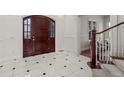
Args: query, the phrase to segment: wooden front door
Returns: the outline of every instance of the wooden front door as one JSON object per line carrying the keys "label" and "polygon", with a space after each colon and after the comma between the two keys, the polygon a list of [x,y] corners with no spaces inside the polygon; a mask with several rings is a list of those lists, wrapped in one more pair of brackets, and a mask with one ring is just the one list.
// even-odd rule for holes
{"label": "wooden front door", "polygon": [[23,57],[25,57],[41,54],[45,53],[54,52],[55,50],[55,22],[49,18],[44,16],[36,15],[32,16],[26,17],[23,19]]}

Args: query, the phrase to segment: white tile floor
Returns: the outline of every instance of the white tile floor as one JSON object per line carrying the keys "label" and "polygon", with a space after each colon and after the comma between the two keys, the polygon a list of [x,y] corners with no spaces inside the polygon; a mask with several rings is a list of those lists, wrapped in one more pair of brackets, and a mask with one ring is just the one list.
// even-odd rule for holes
{"label": "white tile floor", "polygon": [[3,77],[87,77],[92,76],[92,71],[88,66],[86,62],[88,62],[90,59],[86,57],[82,56],[77,56],[74,54],[67,52],[58,52],[54,53],[51,53],[39,55],[22,59],[11,60],[0,62],[0,76]]}

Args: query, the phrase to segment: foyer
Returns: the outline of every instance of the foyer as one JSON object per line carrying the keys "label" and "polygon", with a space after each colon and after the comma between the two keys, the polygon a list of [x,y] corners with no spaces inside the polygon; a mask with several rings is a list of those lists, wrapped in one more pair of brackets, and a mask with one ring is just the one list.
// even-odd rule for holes
{"label": "foyer", "polygon": [[[124,44],[123,40],[124,32],[123,27],[124,29],[124,16],[116,15],[10,15],[1,15],[0,18],[0,76],[3,77],[93,77],[124,77],[124,60],[123,62],[124,54]],[[100,65],[100,69],[95,66]],[[91,65],[87,65],[89,61]]]}

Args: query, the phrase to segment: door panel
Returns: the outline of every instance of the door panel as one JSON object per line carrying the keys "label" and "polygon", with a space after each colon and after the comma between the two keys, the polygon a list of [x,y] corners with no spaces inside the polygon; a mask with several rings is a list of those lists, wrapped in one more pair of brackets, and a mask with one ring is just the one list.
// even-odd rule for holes
{"label": "door panel", "polygon": [[48,53],[49,52],[48,49],[48,45],[49,31],[49,19],[46,17],[38,16],[34,16],[34,20],[36,21],[33,21],[34,25],[34,29],[33,30],[35,33],[35,54],[39,54]]}

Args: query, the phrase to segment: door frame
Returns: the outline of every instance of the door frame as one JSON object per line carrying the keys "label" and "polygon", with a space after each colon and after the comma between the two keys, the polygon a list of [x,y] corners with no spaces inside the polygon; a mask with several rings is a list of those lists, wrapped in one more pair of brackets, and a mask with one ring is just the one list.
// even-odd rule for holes
{"label": "door frame", "polygon": [[[28,15],[30,16],[23,17],[23,23],[22,21],[23,29],[23,34],[22,32],[23,36],[22,35],[23,39],[23,50],[21,51],[23,51],[22,55],[23,53],[23,58],[27,57],[28,56],[24,56],[24,20],[27,18],[29,18],[33,16],[42,16],[46,17],[54,22],[54,27],[55,33],[54,31],[55,37],[55,52],[56,50],[56,24],[55,20],[54,20],[51,18],[47,16],[41,15]],[[36,55],[31,55],[34,56]],[[28,57],[30,57],[29,55]]]}

